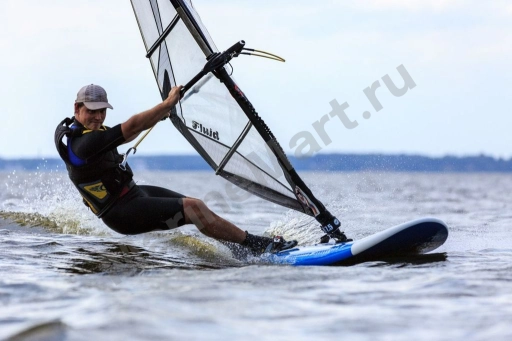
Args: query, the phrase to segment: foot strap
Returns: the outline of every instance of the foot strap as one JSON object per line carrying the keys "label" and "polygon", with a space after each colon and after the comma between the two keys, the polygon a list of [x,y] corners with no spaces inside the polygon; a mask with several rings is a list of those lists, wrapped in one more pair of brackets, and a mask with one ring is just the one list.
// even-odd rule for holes
{"label": "foot strap", "polygon": [[290,249],[296,246],[299,243],[295,240],[290,241],[286,241],[282,236],[275,236],[273,239],[272,243],[270,243],[267,247],[265,251],[265,253],[275,253],[286,250]]}
{"label": "foot strap", "polygon": [[330,233],[326,234],[320,238],[320,243],[329,243],[332,239],[336,244],[339,243],[343,243],[353,241],[353,239],[349,239],[344,233],[344,232],[339,230],[339,228],[334,231]]}

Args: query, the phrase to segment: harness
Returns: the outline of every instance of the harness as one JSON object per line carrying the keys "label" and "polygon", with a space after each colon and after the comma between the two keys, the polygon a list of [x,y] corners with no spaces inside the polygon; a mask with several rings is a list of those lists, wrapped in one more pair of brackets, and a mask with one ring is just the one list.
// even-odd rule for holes
{"label": "harness", "polygon": [[[56,129],[54,138],[55,144],[61,158],[65,162],[69,177],[81,195],[84,203],[87,206],[100,218],[104,215],[120,196],[128,192],[135,184],[132,179],[133,173],[130,168],[126,163],[121,167],[123,156],[118,153],[116,148],[84,159],[77,156],[73,151],[71,147],[73,140],[83,135],[86,128],[72,118],[66,118],[59,123]],[[63,139],[66,135],[68,144],[64,144]]]}

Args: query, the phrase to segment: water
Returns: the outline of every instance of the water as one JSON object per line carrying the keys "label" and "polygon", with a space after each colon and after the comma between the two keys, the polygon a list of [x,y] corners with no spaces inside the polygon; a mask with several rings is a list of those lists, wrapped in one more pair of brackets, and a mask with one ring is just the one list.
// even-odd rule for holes
{"label": "water", "polygon": [[[255,260],[244,262],[235,260],[224,246],[200,235],[195,228],[187,226],[178,230],[126,237],[112,232],[86,209],[64,173],[15,171],[0,174],[0,339],[41,340],[139,339],[144,340],[224,340],[238,338],[245,340],[445,340],[512,340],[512,237],[509,230],[512,220],[512,176],[506,174],[306,173],[302,176],[333,213],[340,216],[348,236],[359,238],[415,218],[434,215],[448,223],[450,235],[446,243],[434,253],[445,257],[403,260],[391,263],[372,262],[346,267],[300,267],[263,265]],[[304,244],[313,243],[322,234],[312,219],[253,197],[237,201],[224,181],[208,173],[143,172],[136,175],[137,182],[161,185],[206,200],[214,210],[241,227],[254,233],[283,234]]]}

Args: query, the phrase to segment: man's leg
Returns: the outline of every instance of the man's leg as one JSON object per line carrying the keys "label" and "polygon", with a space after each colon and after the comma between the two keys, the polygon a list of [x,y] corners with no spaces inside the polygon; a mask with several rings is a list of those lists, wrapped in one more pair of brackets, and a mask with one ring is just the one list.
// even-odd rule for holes
{"label": "man's leg", "polygon": [[183,205],[186,224],[195,224],[198,229],[204,234],[215,239],[242,244],[246,238],[246,232],[240,229],[230,222],[217,215],[208,208],[201,200],[192,198],[183,198]]}
{"label": "man's leg", "polygon": [[295,241],[286,242],[282,237],[271,238],[253,235],[240,229],[230,222],[220,217],[210,210],[201,200],[192,198],[183,198],[183,205],[186,224],[195,224],[198,229],[204,234],[215,239],[236,243],[247,247],[252,250],[256,255],[266,251],[275,252],[293,247],[298,243]]}

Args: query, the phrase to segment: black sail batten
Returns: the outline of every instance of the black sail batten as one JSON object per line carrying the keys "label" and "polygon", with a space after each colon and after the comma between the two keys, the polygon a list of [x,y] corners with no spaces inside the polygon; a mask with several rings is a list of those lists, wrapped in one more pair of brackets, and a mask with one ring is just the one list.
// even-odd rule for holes
{"label": "black sail batten", "polygon": [[163,32],[155,43],[149,49],[146,55],[146,58],[150,58],[156,50],[162,43],[171,31],[174,26],[175,26],[179,19],[179,15],[176,15],[168,26]]}
{"label": "black sail batten", "polygon": [[217,169],[215,170],[218,175],[224,168],[226,164],[231,158],[236,151],[236,149],[242,142],[244,138],[245,138],[252,127],[252,123],[248,122],[246,126],[235,143],[233,145],[223,159],[219,164]]}
{"label": "black sail batten", "polygon": [[[215,66],[215,70],[202,78],[190,88],[171,114],[171,122],[216,173],[232,183],[249,192],[274,203],[314,216],[324,225],[325,217],[332,217],[321,202],[316,198],[294,169],[275,137],[230,75],[226,66]],[[162,97],[166,97],[170,87],[179,84],[186,84],[198,74],[204,67],[208,57],[217,56],[219,52],[197,13],[189,0],[131,0],[144,42]],[[155,14],[155,8],[159,13]]]}

